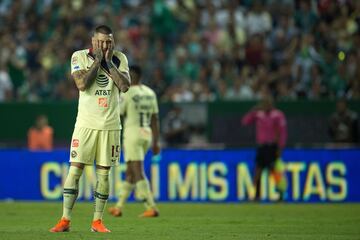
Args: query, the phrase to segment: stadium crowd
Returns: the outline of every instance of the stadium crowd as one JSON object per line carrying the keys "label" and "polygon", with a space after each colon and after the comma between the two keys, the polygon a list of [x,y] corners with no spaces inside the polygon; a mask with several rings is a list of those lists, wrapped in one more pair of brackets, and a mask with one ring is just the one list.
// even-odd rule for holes
{"label": "stadium crowd", "polygon": [[154,88],[160,99],[175,102],[229,100],[248,100],[257,99],[264,94],[271,93],[277,100],[333,98],[343,96],[349,99],[360,99],[360,1],[342,0],[262,0],[182,0],[125,0],[121,1],[71,0],[2,0],[0,6],[0,101],[26,101],[33,102],[53,100],[72,100],[77,98],[78,92],[70,76],[70,57],[73,52],[90,46],[89,38],[95,25],[106,23],[116,30],[115,37],[116,47],[127,55],[130,64],[135,63],[143,67],[145,82]]}

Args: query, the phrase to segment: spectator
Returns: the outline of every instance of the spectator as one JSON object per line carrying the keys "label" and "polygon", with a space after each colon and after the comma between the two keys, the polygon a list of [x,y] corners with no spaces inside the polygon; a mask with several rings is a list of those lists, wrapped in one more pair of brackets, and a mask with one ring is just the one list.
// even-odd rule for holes
{"label": "spectator", "polygon": [[295,72],[296,84],[295,86],[297,94],[303,97],[307,97],[306,92],[310,85],[311,80],[311,71],[315,64],[315,63],[318,58],[318,54],[315,49],[313,45],[314,40],[312,35],[308,34],[302,36],[299,49],[296,55],[293,67]]}
{"label": "spectator", "polygon": [[[276,176],[274,169],[275,162],[280,155],[285,146],[287,137],[287,125],[285,116],[282,111],[281,111],[273,107],[273,99],[268,95],[262,99],[262,101],[243,117],[241,121],[243,125],[255,124],[256,130],[256,138],[257,148],[255,172],[254,177],[254,181],[256,188],[256,200],[260,200],[260,192],[261,174],[264,169],[269,170],[275,177]],[[274,182],[278,185],[282,180],[276,177]],[[284,197],[284,188],[280,193],[280,198]]]}
{"label": "spectator", "polygon": [[250,100],[254,98],[253,90],[252,90],[251,86],[249,86],[248,82],[245,81],[248,79],[238,77],[234,82],[234,84],[232,88],[229,88],[229,89],[226,94],[227,101],[228,100]]}
{"label": "spectator", "polygon": [[[301,98],[310,99],[319,99],[344,95],[351,99],[359,99],[360,57],[358,49],[360,42],[360,4],[356,1],[275,0],[219,1],[177,1],[173,0],[137,1],[112,1],[108,3],[91,0],[89,5],[81,1],[56,1],[50,0],[40,4],[32,4],[37,1],[0,1],[0,58],[12,83],[12,98],[17,101],[39,102],[53,100],[76,100],[77,92],[69,73],[69,60],[74,49],[89,47],[88,32],[95,25],[107,22],[118,30],[115,35],[117,42],[116,48],[120,49],[127,55],[130,64],[135,62],[143,67],[145,80],[156,88],[153,90],[159,94],[159,99],[173,101],[214,101],[225,97],[219,93],[217,87],[219,79],[226,81],[221,91],[235,92],[236,99],[256,99],[262,89],[270,87],[273,97],[284,100]],[[250,67],[249,79],[241,79],[241,89],[237,79],[245,65]],[[256,69],[263,67],[267,70],[260,73],[268,76],[262,81]],[[313,69],[319,67],[316,80],[313,79]],[[197,87],[195,93],[190,92]]]}
{"label": "spectator", "polygon": [[317,15],[313,9],[312,8],[311,4],[311,0],[302,0],[300,1],[299,2],[299,8],[295,13],[294,17],[296,25],[299,27],[302,32],[307,32],[307,33],[312,31],[318,19]]}
{"label": "spectator", "polygon": [[263,38],[262,39],[261,35],[253,35],[249,40],[248,44],[245,49],[245,57],[248,64],[255,68],[259,66],[258,65],[262,64],[264,60],[264,54],[265,48]]}
{"label": "spectator", "polygon": [[28,147],[29,149],[34,151],[39,150],[52,150],[53,148],[53,129],[52,127],[48,125],[48,118],[44,115],[40,115],[36,118],[35,125],[29,129],[28,134]]}
{"label": "spectator", "polygon": [[348,109],[346,100],[343,98],[337,101],[336,106],[336,112],[331,116],[330,120],[329,129],[329,133],[331,137],[333,142],[338,143],[356,143],[359,141],[358,134],[358,117],[356,113]]}
{"label": "spectator", "polygon": [[181,114],[182,110],[179,106],[175,106],[174,108],[170,110],[163,121],[162,126],[163,124],[163,131],[165,138],[166,142],[169,146],[173,146],[179,144],[184,144],[188,142],[188,132],[187,134],[188,127],[186,123]]}
{"label": "spectator", "polygon": [[272,19],[270,13],[265,9],[260,0],[255,0],[252,8],[249,12],[246,19],[247,27],[247,31],[250,36],[256,34],[263,34],[271,31],[272,25]]}
{"label": "spectator", "polygon": [[226,96],[228,89],[228,87],[225,81],[221,80],[220,79],[217,83],[217,87],[216,90],[217,90],[216,94],[216,98],[219,100],[226,100],[227,96]]}
{"label": "spectator", "polygon": [[0,63],[0,102],[3,102],[11,100],[12,98],[13,85],[12,83],[9,75],[4,64]]}

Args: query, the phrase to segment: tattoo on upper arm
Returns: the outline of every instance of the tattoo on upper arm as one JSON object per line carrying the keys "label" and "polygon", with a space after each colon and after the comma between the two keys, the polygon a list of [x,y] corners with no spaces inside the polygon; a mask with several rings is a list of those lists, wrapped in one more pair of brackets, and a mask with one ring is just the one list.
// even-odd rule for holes
{"label": "tattoo on upper arm", "polygon": [[85,77],[85,76],[87,72],[86,70],[81,70],[74,72],[72,75],[73,78],[76,85],[79,90],[84,90],[86,86]]}

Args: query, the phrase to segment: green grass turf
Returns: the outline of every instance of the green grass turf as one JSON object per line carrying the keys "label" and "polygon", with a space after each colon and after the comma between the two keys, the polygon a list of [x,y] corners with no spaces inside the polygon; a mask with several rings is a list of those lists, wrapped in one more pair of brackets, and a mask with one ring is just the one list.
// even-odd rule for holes
{"label": "green grass turf", "polygon": [[27,239],[31,240],[48,239],[129,239],[133,240],[168,239],[174,240],[179,239],[183,240],[192,239],[238,239],[314,239],[318,240],[345,239],[360,239],[360,204],[223,204],[159,204],[161,216],[155,219],[140,219],[136,216],[144,210],[141,204],[128,204],[124,210],[124,216],[120,218],[114,218],[106,213],[104,218],[106,225],[113,232],[108,234],[90,233],[90,222],[92,218],[93,203],[77,203],[74,209],[71,233],[49,233],[48,229],[56,223],[61,214],[62,203],[34,202],[18,202],[12,203],[0,202],[0,239]]}

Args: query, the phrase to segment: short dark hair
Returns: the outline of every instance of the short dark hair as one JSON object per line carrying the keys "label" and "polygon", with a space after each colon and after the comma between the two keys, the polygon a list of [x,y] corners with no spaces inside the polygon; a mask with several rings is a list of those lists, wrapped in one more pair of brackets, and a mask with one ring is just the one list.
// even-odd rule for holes
{"label": "short dark hair", "polygon": [[105,25],[100,25],[95,28],[95,33],[110,34],[112,34],[112,30],[109,26]]}
{"label": "short dark hair", "polygon": [[130,67],[130,71],[134,72],[137,76],[139,78],[141,78],[142,74],[142,71],[140,66],[138,65],[131,65]]}

